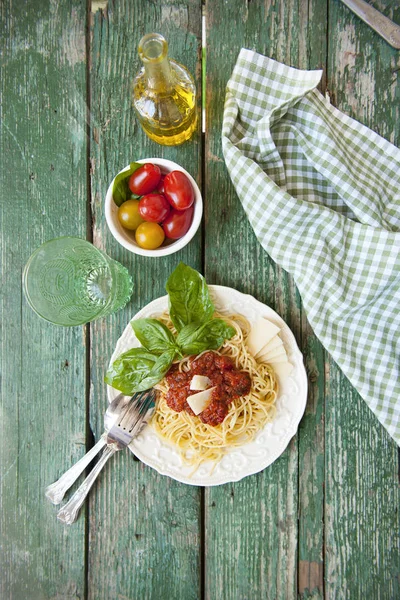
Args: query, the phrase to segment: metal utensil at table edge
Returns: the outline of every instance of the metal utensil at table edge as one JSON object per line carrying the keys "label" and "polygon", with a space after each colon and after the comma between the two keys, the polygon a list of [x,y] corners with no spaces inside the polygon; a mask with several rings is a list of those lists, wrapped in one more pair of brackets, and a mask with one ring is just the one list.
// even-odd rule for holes
{"label": "metal utensil at table edge", "polygon": [[373,7],[363,0],[341,0],[343,4],[344,4],[349,8],[360,18],[375,31],[393,47],[396,49],[400,49],[400,26],[396,24]]}
{"label": "metal utensil at table edge", "polygon": [[107,439],[107,445],[98,462],[85,480],[71,498],[60,510],[57,515],[58,519],[66,524],[72,524],[77,518],[79,511],[85,500],[93,484],[103,467],[111,456],[116,452],[127,447],[149,421],[153,413],[155,406],[156,393],[154,389],[150,389],[135,395],[135,401],[130,403],[127,409],[124,413],[115,423],[108,432]]}
{"label": "metal utensil at table edge", "polygon": [[66,492],[73,484],[94,458],[106,444],[106,435],[115,422],[127,407],[130,401],[134,400],[135,396],[131,397],[122,394],[118,394],[114,400],[109,405],[104,416],[104,432],[95,445],[79,460],[69,469],[55,482],[47,487],[45,494],[48,499],[55,505],[60,504]]}

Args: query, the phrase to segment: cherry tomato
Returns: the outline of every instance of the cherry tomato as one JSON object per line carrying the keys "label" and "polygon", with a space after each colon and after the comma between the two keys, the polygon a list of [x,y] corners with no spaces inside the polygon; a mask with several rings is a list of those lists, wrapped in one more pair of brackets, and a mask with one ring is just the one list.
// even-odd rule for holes
{"label": "cherry tomato", "polygon": [[151,193],[142,197],[139,202],[139,212],[142,218],[146,221],[159,223],[163,222],[168,215],[171,209],[170,205],[163,194],[155,193]]}
{"label": "cherry tomato", "polygon": [[137,243],[141,248],[148,249],[155,249],[159,247],[165,239],[165,235],[163,230],[161,226],[156,223],[152,222],[143,222],[137,229],[135,234],[135,238]]}
{"label": "cherry tomato", "polygon": [[187,209],[194,203],[194,191],[190,181],[186,175],[180,171],[173,171],[165,176],[164,183],[164,194],[174,209],[182,211]]}
{"label": "cherry tomato", "polygon": [[133,199],[128,200],[121,205],[118,210],[118,217],[119,221],[124,228],[131,230],[135,230],[144,220],[141,216],[139,212],[139,200]]}
{"label": "cherry tomato", "polygon": [[159,183],[157,187],[157,191],[163,194],[164,194],[164,185],[165,175],[162,175]]}
{"label": "cherry tomato", "polygon": [[142,167],[138,168],[129,178],[128,185],[131,192],[137,195],[144,195],[150,193],[156,189],[161,177],[161,171],[158,166],[150,163],[145,163]]}
{"label": "cherry tomato", "polygon": [[178,239],[187,233],[190,227],[192,220],[194,210],[193,206],[188,209],[183,211],[179,211],[172,209],[169,215],[163,223],[163,227],[164,231],[166,237],[172,239]]}

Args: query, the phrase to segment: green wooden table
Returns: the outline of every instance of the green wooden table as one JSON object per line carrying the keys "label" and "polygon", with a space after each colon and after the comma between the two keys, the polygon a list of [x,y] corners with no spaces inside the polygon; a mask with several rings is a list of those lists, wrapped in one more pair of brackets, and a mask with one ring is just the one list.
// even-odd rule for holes
{"label": "green wooden table", "polygon": [[[333,104],[396,144],[400,142],[400,53],[389,46],[337,0],[218,0],[108,1],[50,0],[1,0],[1,224],[2,246],[1,335],[2,351],[0,599],[5,600],[79,599],[103,600],[240,600],[312,598],[367,600],[400,598],[398,449],[312,333],[293,280],[270,259],[257,242],[229,180],[222,156],[220,136],[225,86],[242,45],[299,68],[324,68],[322,92],[328,91]],[[181,259],[204,273],[208,282],[226,285],[252,295],[274,308],[289,324],[304,355],[309,385],[308,407],[297,434],[281,457],[269,468],[237,483],[206,489],[187,486],[161,476],[125,452],[110,462],[93,490],[77,524],[67,528],[55,519],[56,509],[44,499],[44,488],[80,457],[101,433],[106,397],[103,375],[116,342],[132,314],[163,292],[165,279]],[[202,188],[206,209],[201,230],[185,249],[163,260],[132,255],[117,244],[105,225],[103,200],[114,174],[133,159],[150,156],[174,159],[192,173]],[[63,329],[42,321],[28,308],[21,291],[21,272],[30,253],[44,241],[60,235],[77,235],[90,240],[129,268],[135,284],[132,300],[123,311],[85,327]],[[170,55],[188,66],[202,89],[202,10],[205,15],[207,39],[207,70],[202,90],[206,100],[206,133],[178,148],[162,148],[145,137],[131,112],[131,81],[138,68],[137,45],[144,32],[159,31],[170,41]],[[398,0],[372,0],[373,5],[400,24]]]}

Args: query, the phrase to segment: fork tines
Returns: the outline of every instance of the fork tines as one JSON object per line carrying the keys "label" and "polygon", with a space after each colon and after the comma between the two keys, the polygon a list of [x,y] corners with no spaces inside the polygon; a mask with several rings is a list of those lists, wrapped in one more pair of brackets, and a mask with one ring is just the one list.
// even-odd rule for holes
{"label": "fork tines", "polygon": [[123,415],[120,421],[115,424],[119,427],[124,430],[133,437],[136,433],[136,429],[141,425],[151,405],[155,399],[155,392],[153,388],[137,394],[135,399],[131,404],[128,409]]}

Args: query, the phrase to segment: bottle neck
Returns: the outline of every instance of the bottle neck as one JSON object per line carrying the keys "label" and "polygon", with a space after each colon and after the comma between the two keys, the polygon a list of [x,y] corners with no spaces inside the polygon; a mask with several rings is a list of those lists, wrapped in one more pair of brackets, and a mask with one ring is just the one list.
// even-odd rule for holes
{"label": "bottle neck", "polygon": [[161,62],[155,63],[144,63],[145,74],[147,82],[147,87],[161,92],[165,92],[169,90],[173,87],[173,77],[171,67],[167,56]]}
{"label": "bottle neck", "polygon": [[164,37],[156,33],[152,33],[144,36],[140,41],[138,51],[144,66],[147,83],[147,87],[161,92],[169,91],[173,86],[173,76],[168,57],[168,45]]}

